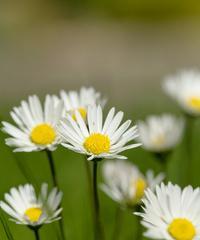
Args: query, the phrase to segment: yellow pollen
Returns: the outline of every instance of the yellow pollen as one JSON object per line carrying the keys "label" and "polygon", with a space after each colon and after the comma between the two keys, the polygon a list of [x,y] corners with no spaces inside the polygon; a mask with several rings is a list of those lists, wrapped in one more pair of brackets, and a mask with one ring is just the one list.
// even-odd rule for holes
{"label": "yellow pollen", "polygon": [[152,141],[153,143],[158,146],[162,146],[165,142],[165,138],[163,134],[161,134],[156,136],[152,139]]}
{"label": "yellow pollen", "polygon": [[175,218],[168,227],[168,231],[171,236],[176,240],[191,240],[195,237],[196,233],[195,227],[194,226],[189,220],[182,218]]}
{"label": "yellow pollen", "polygon": [[98,133],[94,133],[87,137],[83,145],[88,152],[93,154],[98,155],[104,153],[108,153],[110,149],[110,141],[109,136]]}
{"label": "yellow pollen", "polygon": [[37,222],[40,218],[42,214],[42,212],[41,208],[30,208],[25,211],[25,216],[29,218],[28,219],[29,221],[35,223],[33,222]]}
{"label": "yellow pollen", "polygon": [[143,178],[139,178],[135,183],[135,187],[136,189],[135,194],[135,198],[138,200],[142,200],[140,199],[144,196],[144,192],[147,186],[147,183],[146,182]]}
{"label": "yellow pollen", "polygon": [[44,124],[46,123],[38,125],[34,128],[33,129],[30,136],[32,142],[36,144],[45,145],[47,145],[53,143],[56,137],[56,133],[53,127],[48,124]]}
{"label": "yellow pollen", "polygon": [[188,100],[188,104],[193,108],[199,111],[200,111],[200,97],[192,97]]}
{"label": "yellow pollen", "polygon": [[[87,112],[85,108],[79,108],[76,110],[78,110],[84,121],[85,121],[87,116]],[[72,111],[72,117],[76,122],[76,118],[75,113],[76,112]]]}

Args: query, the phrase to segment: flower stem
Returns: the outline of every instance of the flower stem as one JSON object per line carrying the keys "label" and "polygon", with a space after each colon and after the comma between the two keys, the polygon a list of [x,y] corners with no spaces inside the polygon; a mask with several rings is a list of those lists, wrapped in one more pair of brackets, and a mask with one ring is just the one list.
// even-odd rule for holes
{"label": "flower stem", "polygon": [[94,240],[101,240],[103,239],[103,235],[101,227],[100,216],[100,208],[98,195],[97,182],[97,172],[98,162],[95,158],[93,161],[93,190],[94,208]]}
{"label": "flower stem", "polygon": [[187,174],[186,173],[187,178],[185,184],[192,184],[193,180],[192,176],[193,160],[192,152],[193,136],[193,132],[194,118],[190,116],[186,115],[186,125],[185,136],[185,140],[187,155],[187,166],[186,164]]}
{"label": "flower stem", "polygon": [[39,230],[40,229],[36,228],[32,231],[34,231],[35,237],[36,240],[40,240]]}
{"label": "flower stem", "polygon": [[122,217],[122,211],[119,205],[118,205],[116,209],[115,220],[114,226],[113,237],[112,239],[114,240],[118,240],[120,236],[121,227]]}
{"label": "flower stem", "polygon": [[94,209],[93,194],[92,178],[90,166],[90,162],[87,160],[87,156],[84,160],[85,167],[87,180],[88,190],[91,206],[91,213],[93,216],[94,218]]}
{"label": "flower stem", "polygon": [[[142,238],[142,226],[140,222],[140,219],[137,215],[136,218],[136,229],[135,238],[133,239],[137,240],[141,240]],[[136,205],[134,209],[135,212],[141,212],[141,205]]]}
{"label": "flower stem", "polygon": [[[47,157],[48,159],[51,172],[52,179],[54,187],[57,187],[55,188],[60,189],[58,184],[56,171],[53,157],[52,152],[48,150],[46,150]],[[63,224],[64,226],[63,222],[63,218],[61,213],[61,218],[58,223],[59,223],[59,226],[62,239],[65,240],[65,234]],[[61,207],[60,205],[59,207]]]}
{"label": "flower stem", "polygon": [[162,168],[163,173],[165,173],[165,182],[167,182],[168,174],[168,157],[170,153],[171,152],[163,152],[161,153],[156,153],[155,154],[154,153],[155,157],[160,164],[161,166],[161,170]]}
{"label": "flower stem", "polygon": [[48,150],[46,150],[46,152],[49,163],[51,174],[54,187],[55,187],[59,188],[57,178],[55,166],[53,158],[52,152]]}
{"label": "flower stem", "polygon": [[141,225],[139,217],[137,217],[136,220],[137,223],[136,224],[137,229],[136,227],[136,232],[135,239],[137,240],[141,240],[142,238],[142,225]]}

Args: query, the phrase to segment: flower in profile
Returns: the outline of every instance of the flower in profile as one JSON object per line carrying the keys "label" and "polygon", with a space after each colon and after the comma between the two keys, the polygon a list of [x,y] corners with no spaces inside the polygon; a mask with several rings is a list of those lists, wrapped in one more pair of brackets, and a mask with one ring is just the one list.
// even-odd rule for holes
{"label": "flower in profile", "polygon": [[174,75],[170,76],[166,78],[163,84],[163,88],[166,93],[177,102],[186,113],[193,116],[197,116],[200,115],[200,72],[196,70],[184,70],[186,71],[181,71]]}
{"label": "flower in profile", "polygon": [[102,171],[104,179],[104,183],[101,187],[104,192],[115,201],[124,207],[131,207],[131,208],[140,203],[143,196],[146,188],[148,187],[154,191],[155,186],[161,182],[164,178],[164,174],[160,173],[158,176],[154,177],[152,170],[148,170],[145,177],[135,165],[127,161],[115,160],[116,161],[109,160],[104,163]]}
{"label": "flower in profile", "polygon": [[48,194],[48,185],[44,183],[41,187],[41,191],[39,197],[36,196],[35,190],[33,186],[29,184],[24,185],[17,188],[11,188],[10,193],[5,194],[5,202],[1,201],[0,206],[4,211],[12,217],[11,219],[18,224],[22,224],[27,225],[31,227],[37,227],[42,225],[47,224],[60,219],[60,214],[63,209],[59,208],[61,201],[62,197],[62,193],[55,188]]}
{"label": "flower in profile", "polygon": [[89,88],[83,87],[82,87],[79,92],[75,91],[71,91],[67,92],[63,90],[61,90],[60,95],[62,100],[63,100],[65,108],[65,112],[67,112],[71,114],[74,119],[76,119],[75,114],[75,110],[78,110],[84,120],[86,120],[87,116],[87,108],[88,106],[99,105],[104,106],[106,102],[106,99],[101,97],[101,96],[100,92],[97,92],[94,88],[90,87]]}
{"label": "flower in profile", "polygon": [[67,119],[62,120],[58,127],[58,131],[62,139],[62,145],[67,148],[76,152],[87,155],[89,160],[97,158],[101,159],[104,158],[118,158],[122,159],[127,158],[118,154],[124,151],[139,146],[142,144],[136,143],[129,144],[129,142],[135,139],[138,135],[136,126],[129,128],[131,122],[129,119],[120,126],[121,122],[123,118],[123,112],[118,112],[116,115],[114,107],[110,110],[104,122],[103,119],[102,106],[89,106],[87,112],[87,125],[83,118],[78,110],[75,111],[76,121],[69,113],[66,118]]}
{"label": "flower in profile", "polygon": [[157,153],[161,152],[165,152],[169,151],[177,145],[180,141],[182,137],[184,128],[184,123],[183,119],[174,116],[169,114],[164,114],[160,116],[156,116],[154,115],[150,116],[144,121],[139,121],[138,123],[139,135],[138,141],[142,142],[142,145],[146,150]]}
{"label": "flower in profile", "polygon": [[200,228],[199,230],[200,222],[200,193],[199,188],[194,189],[190,186],[185,187],[182,191],[178,185],[173,185],[169,182],[166,186],[162,183],[161,185],[156,187],[155,193],[153,193],[151,189],[147,189],[145,193],[145,197],[143,199],[144,207],[143,205],[144,213],[135,213],[143,218],[141,223],[147,228],[147,230],[144,235],[150,238],[155,239],[178,240],[189,240],[200,239]]}
{"label": "flower in profile", "polygon": [[17,126],[14,125],[7,122],[2,122],[3,126],[2,130],[6,133],[12,137],[6,139],[6,144],[10,146],[15,148],[14,152],[25,152],[38,151],[46,149],[51,151],[55,149],[57,145],[60,141],[56,129],[56,125],[62,117],[63,109],[63,102],[55,96],[46,95],[44,106],[43,108],[39,99],[36,95],[32,95],[34,96],[29,96],[28,101],[22,101],[20,107],[14,107],[10,114],[12,118]]}

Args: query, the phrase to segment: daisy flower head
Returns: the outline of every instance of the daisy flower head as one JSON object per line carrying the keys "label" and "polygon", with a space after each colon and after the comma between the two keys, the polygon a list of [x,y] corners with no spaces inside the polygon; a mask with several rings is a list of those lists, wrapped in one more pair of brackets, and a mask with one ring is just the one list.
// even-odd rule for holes
{"label": "daisy flower head", "polygon": [[143,218],[141,223],[147,228],[147,230],[144,235],[150,238],[155,239],[178,240],[191,240],[200,239],[200,193],[199,188],[194,189],[190,186],[185,187],[182,191],[178,185],[173,185],[169,182],[167,186],[162,183],[161,185],[156,187],[155,193],[153,193],[151,189],[147,189],[145,193],[145,197],[143,199],[144,207],[143,205],[144,213],[135,213]]}
{"label": "daisy flower head", "polygon": [[163,83],[163,88],[166,93],[177,102],[182,109],[188,114],[192,116],[199,116],[200,114],[200,72],[196,70],[183,70],[185,71],[181,71],[174,75],[167,77]]}
{"label": "daisy flower head", "polygon": [[139,135],[138,141],[142,142],[142,144],[143,148],[149,151],[158,153],[161,152],[165,152],[169,151],[175,147],[180,141],[182,137],[184,128],[184,122],[182,118],[179,118],[169,114],[164,114],[159,116],[153,115],[149,116],[145,121],[139,121],[138,123]]}
{"label": "daisy flower head", "polygon": [[123,112],[119,112],[115,114],[115,108],[111,109],[108,114],[104,122],[103,117],[102,107],[100,106],[89,106],[87,110],[87,125],[86,123],[78,110],[75,111],[76,121],[69,113],[66,118],[67,119],[62,120],[58,127],[58,131],[62,139],[62,145],[67,148],[74,151],[88,156],[88,160],[96,159],[109,158],[117,158],[124,159],[127,158],[118,154],[124,151],[142,145],[138,143],[129,144],[129,142],[135,139],[138,135],[136,126],[129,127],[132,121],[128,120],[120,126],[123,118]]}
{"label": "daisy flower head", "polygon": [[152,170],[148,170],[145,176],[143,175],[135,165],[125,160],[126,161],[114,160],[116,161],[109,160],[104,163],[102,170],[104,180],[104,184],[101,185],[102,190],[111,198],[118,203],[124,207],[133,208],[135,205],[140,204],[141,200],[144,195],[144,190],[148,187],[154,191],[155,186],[161,182],[164,178],[164,174],[162,173],[155,177]]}
{"label": "daisy flower head", "polygon": [[5,140],[7,145],[15,148],[14,151],[17,152],[25,152],[38,151],[47,149],[52,151],[56,148],[60,141],[56,130],[56,126],[62,117],[63,109],[63,103],[58,97],[54,96],[47,95],[43,107],[39,99],[36,95],[30,96],[27,101],[22,101],[20,107],[14,107],[10,114],[12,118],[16,125],[11,124],[7,122],[2,122],[3,126],[2,130],[11,136]]}
{"label": "daisy flower head", "polygon": [[88,106],[99,105],[104,106],[106,102],[106,99],[101,97],[101,93],[96,91],[94,88],[90,87],[86,88],[87,87],[83,87],[78,91],[80,92],[75,91],[71,91],[67,92],[63,90],[60,91],[60,95],[62,100],[63,100],[64,106],[65,107],[64,114],[67,112],[71,114],[74,119],[76,119],[75,114],[75,110],[78,110],[84,120],[86,120],[87,116],[87,108]]}
{"label": "daisy flower head", "polygon": [[31,227],[37,227],[42,225],[47,224],[60,219],[60,214],[63,209],[59,208],[61,201],[62,197],[62,193],[57,190],[57,188],[52,189],[52,190],[48,195],[48,184],[43,183],[41,187],[41,191],[39,197],[37,197],[35,190],[33,186],[29,184],[24,185],[17,188],[11,188],[10,192],[5,194],[5,202],[3,201],[0,202],[0,206],[7,214],[11,216],[11,220],[19,224],[27,225]]}

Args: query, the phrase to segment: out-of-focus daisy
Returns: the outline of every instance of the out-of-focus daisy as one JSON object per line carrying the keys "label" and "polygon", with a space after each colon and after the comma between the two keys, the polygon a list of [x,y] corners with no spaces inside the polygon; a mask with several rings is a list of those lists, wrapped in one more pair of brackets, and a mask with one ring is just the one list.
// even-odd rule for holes
{"label": "out-of-focus daisy", "polygon": [[18,224],[22,224],[27,225],[33,227],[40,226],[44,224],[47,224],[60,219],[60,214],[62,210],[59,206],[61,202],[62,197],[62,193],[55,188],[48,194],[48,184],[42,184],[40,194],[38,198],[36,195],[35,190],[33,186],[29,184],[16,188],[11,188],[10,193],[5,194],[5,202],[1,201],[0,206],[4,211],[12,217],[11,219]]}
{"label": "out-of-focus daisy", "polygon": [[138,141],[143,143],[142,144],[143,148],[153,152],[165,152],[170,150],[176,146],[180,141],[183,134],[184,127],[184,123],[183,119],[176,117],[173,116],[169,114],[164,114],[160,116],[153,116],[155,115],[150,116],[145,120],[147,121],[139,121],[138,123],[139,135]]}
{"label": "out-of-focus daisy", "polygon": [[143,175],[135,165],[127,161],[116,160],[116,161],[110,160],[104,163],[102,171],[104,179],[104,183],[101,187],[104,192],[115,201],[119,203],[125,207],[132,207],[140,203],[142,197],[143,197],[145,189],[148,187],[154,191],[155,186],[161,182],[164,178],[164,174],[162,173],[155,177],[151,170],[147,171],[146,176]]}
{"label": "out-of-focus daisy", "polygon": [[142,223],[147,229],[144,235],[150,238],[155,239],[178,240],[189,240],[200,239],[200,193],[199,188],[194,189],[190,186],[185,187],[182,191],[178,185],[173,185],[169,183],[165,186],[162,182],[161,186],[156,186],[156,191],[154,194],[150,188],[145,192],[145,196],[143,200],[144,205],[143,210],[144,208],[144,213],[135,213],[143,218]]}
{"label": "out-of-focus daisy", "polygon": [[82,87],[79,92],[75,91],[72,91],[66,92],[63,90],[61,90],[60,95],[64,103],[65,109],[65,113],[66,111],[71,114],[74,119],[75,119],[75,110],[78,110],[84,120],[87,118],[87,108],[88,106],[99,105],[104,106],[106,102],[105,98],[102,98],[100,93],[95,90],[95,89],[91,87],[87,88],[86,87]]}
{"label": "out-of-focus daisy", "polygon": [[50,150],[54,150],[59,142],[59,138],[55,126],[60,120],[62,116],[63,110],[63,105],[61,100],[60,100],[55,96],[46,95],[44,106],[43,108],[39,99],[36,95],[28,97],[28,101],[22,101],[20,107],[14,107],[10,114],[12,118],[17,126],[15,126],[7,122],[2,122],[3,126],[3,131],[12,137],[6,139],[6,144],[10,146],[15,148],[14,152],[25,152],[38,151],[46,149]]}
{"label": "out-of-focus daisy", "polygon": [[101,106],[89,106],[88,109],[87,120],[87,124],[86,124],[79,111],[76,110],[75,113],[76,120],[74,120],[72,116],[68,114],[65,120],[62,120],[60,126],[58,126],[58,131],[63,141],[62,145],[67,148],[79,153],[87,155],[89,160],[97,158],[120,158],[122,159],[127,158],[118,154],[128,149],[134,148],[140,146],[140,144],[127,144],[131,141],[138,137],[137,129],[136,125],[130,128],[129,127],[132,121],[128,120],[120,126],[121,122],[123,118],[123,112],[118,112],[116,115],[114,107],[110,110],[104,122],[103,119],[103,115]]}
{"label": "out-of-focus daisy", "polygon": [[184,70],[186,71],[181,71],[177,73],[177,74],[173,76],[173,75],[166,78],[163,84],[164,91],[171,97],[182,107],[185,112],[191,115],[200,115],[200,72],[196,70]]}

